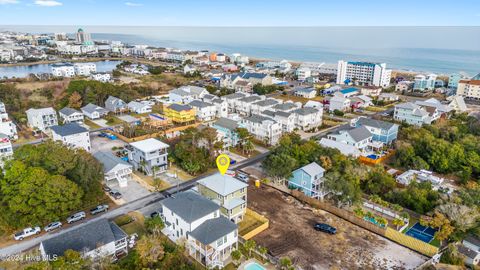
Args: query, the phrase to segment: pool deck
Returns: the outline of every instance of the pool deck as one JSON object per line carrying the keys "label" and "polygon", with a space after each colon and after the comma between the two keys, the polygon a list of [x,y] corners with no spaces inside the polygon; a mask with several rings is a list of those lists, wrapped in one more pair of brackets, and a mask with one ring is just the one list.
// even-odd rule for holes
{"label": "pool deck", "polygon": [[267,270],[275,270],[276,268],[272,265],[271,264],[267,265],[264,264],[255,259],[250,259],[240,264],[240,266],[236,269],[241,270],[245,270],[246,265],[247,265],[254,262],[260,265]]}

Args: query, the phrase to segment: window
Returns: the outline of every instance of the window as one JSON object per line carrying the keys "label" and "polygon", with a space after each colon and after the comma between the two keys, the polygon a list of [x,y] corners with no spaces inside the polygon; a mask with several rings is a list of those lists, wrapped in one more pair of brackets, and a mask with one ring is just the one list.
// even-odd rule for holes
{"label": "window", "polygon": [[176,220],[176,225],[178,225],[178,217]]}
{"label": "window", "polygon": [[223,238],[221,238],[217,240],[217,246],[221,246],[224,242],[223,243]]}
{"label": "window", "polygon": [[183,229],[180,229],[180,235],[184,236],[183,235]]}

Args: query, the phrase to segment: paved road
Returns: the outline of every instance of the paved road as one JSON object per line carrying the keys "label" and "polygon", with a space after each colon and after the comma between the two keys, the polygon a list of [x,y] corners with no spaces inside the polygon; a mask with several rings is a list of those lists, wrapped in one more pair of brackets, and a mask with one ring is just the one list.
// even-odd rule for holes
{"label": "paved road", "polygon": [[123,214],[142,208],[158,200],[162,199],[162,194],[158,193],[154,193],[134,201],[130,202],[115,209],[90,219],[84,221],[75,225],[55,232],[51,232],[34,238],[29,238],[22,241],[14,244],[10,246],[0,249],[0,258],[4,257],[8,255],[13,255],[32,248],[40,244],[41,242],[65,233],[77,228],[81,227],[103,218],[111,219]]}

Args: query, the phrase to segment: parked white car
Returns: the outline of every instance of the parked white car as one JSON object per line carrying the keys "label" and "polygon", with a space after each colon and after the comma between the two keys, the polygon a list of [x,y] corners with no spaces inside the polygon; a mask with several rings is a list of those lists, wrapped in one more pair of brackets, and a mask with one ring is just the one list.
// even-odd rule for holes
{"label": "parked white car", "polygon": [[34,235],[40,234],[41,230],[39,226],[32,228],[31,227],[23,229],[23,231],[15,233],[14,238],[15,240],[20,241],[27,237]]}
{"label": "parked white car", "polygon": [[49,232],[62,227],[62,223],[58,221],[54,222],[53,222],[47,225],[44,229],[45,232]]}

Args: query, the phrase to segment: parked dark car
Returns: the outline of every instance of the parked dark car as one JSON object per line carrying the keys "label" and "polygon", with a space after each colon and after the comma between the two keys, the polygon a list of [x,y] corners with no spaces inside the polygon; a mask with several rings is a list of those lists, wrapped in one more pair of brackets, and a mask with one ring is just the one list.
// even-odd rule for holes
{"label": "parked dark car", "polygon": [[331,234],[336,234],[336,228],[333,227],[327,224],[323,223],[316,223],[314,226],[314,228],[315,230],[325,232]]}
{"label": "parked dark car", "polygon": [[105,185],[103,185],[103,190],[106,192],[110,192],[111,190],[111,188]]}
{"label": "parked dark car", "polygon": [[122,194],[118,191],[114,190],[111,190],[109,193],[113,198],[117,200],[122,198]]}

